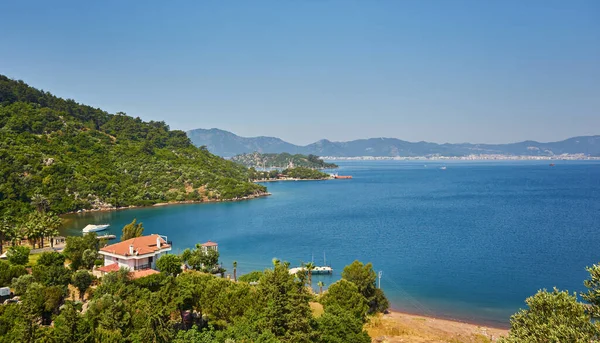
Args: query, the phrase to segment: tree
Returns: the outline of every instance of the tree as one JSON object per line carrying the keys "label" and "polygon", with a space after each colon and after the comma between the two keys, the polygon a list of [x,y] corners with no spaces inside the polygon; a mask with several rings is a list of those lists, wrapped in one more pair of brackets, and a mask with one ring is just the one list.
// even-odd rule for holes
{"label": "tree", "polygon": [[27,271],[24,265],[12,265],[0,259],[0,287],[10,286],[13,279],[21,276],[27,274]]}
{"label": "tree", "polygon": [[584,281],[584,284],[588,291],[587,293],[582,294],[582,298],[591,304],[591,312],[594,317],[600,317],[600,264],[595,264],[591,267],[586,268],[590,275],[590,279]]}
{"label": "tree", "polygon": [[233,264],[233,275],[234,281],[237,281],[237,261],[234,261]]}
{"label": "tree", "polygon": [[202,250],[202,246],[200,244],[196,244],[196,246],[194,250],[186,249],[182,254],[182,261],[186,262],[192,270],[201,270],[210,273],[216,272],[218,263],[219,256],[219,252],[213,249],[209,249],[206,253]]}
{"label": "tree", "polygon": [[11,287],[14,291],[15,296],[16,295],[24,295],[27,290],[27,289],[35,280],[33,276],[29,274],[25,274],[18,277],[12,279]]}
{"label": "tree", "polygon": [[369,307],[369,313],[384,312],[389,307],[389,303],[383,292],[380,289],[376,288],[376,274],[373,269],[371,263],[364,264],[358,261],[354,261],[353,263],[345,267],[342,273],[342,278],[353,283],[357,286],[359,291],[367,300]]}
{"label": "tree", "polygon": [[29,260],[30,248],[23,246],[13,246],[15,247],[10,247],[7,252],[7,257],[8,261],[12,264],[20,265],[24,265],[28,264]]}
{"label": "tree", "polygon": [[83,268],[88,269],[92,269],[96,260],[98,256],[98,255],[97,251],[90,249],[85,249],[82,255],[82,264]]}
{"label": "tree", "polygon": [[324,283],[321,281],[318,282],[319,291],[319,295],[322,295],[323,293],[323,291]]}
{"label": "tree", "polygon": [[348,342],[359,343],[370,343],[371,339],[368,334],[368,333],[363,330],[363,322],[348,312],[336,306],[334,306],[325,311],[316,321],[318,334],[316,335],[317,339],[314,342],[323,343],[344,343]]}
{"label": "tree", "polygon": [[182,263],[181,259],[177,256],[172,254],[168,254],[162,256],[157,260],[156,265],[159,271],[168,275],[176,276],[181,273],[181,267]]}
{"label": "tree", "polygon": [[46,197],[38,193],[37,193],[32,196],[31,201],[31,205],[33,205],[38,212],[47,212],[45,211],[49,209],[49,203]]}
{"label": "tree", "polygon": [[252,271],[252,272],[240,276],[239,279],[240,282],[244,282],[248,283],[253,282],[257,282],[262,277],[263,273],[262,271]]}
{"label": "tree", "polygon": [[313,262],[309,262],[305,264],[304,267],[307,271],[308,275],[308,283],[310,288],[312,289],[312,272],[315,268],[316,267],[314,263]]}
{"label": "tree", "polygon": [[555,288],[552,292],[540,291],[533,296],[526,299],[528,309],[519,311],[511,317],[511,329],[507,338],[500,340],[505,343],[546,342],[590,342],[597,338],[600,333],[599,329],[592,323],[590,315],[586,311],[586,306],[578,302],[575,294],[571,295],[566,291],[560,291]]}
{"label": "tree", "polygon": [[83,255],[85,250],[91,250],[97,253],[99,244],[96,233],[92,232],[87,234],[83,236],[68,236],[66,239],[66,246],[64,252],[66,256],[71,262],[70,266],[72,270],[78,270],[83,264]]}
{"label": "tree", "polygon": [[59,286],[64,288],[65,290],[71,279],[71,271],[65,267],[65,256],[57,252],[45,252],[41,254],[36,265],[32,269],[32,273],[37,282],[41,283],[46,286]]}
{"label": "tree", "polygon": [[274,260],[274,268],[271,270],[266,270],[257,287],[260,297],[260,305],[265,308],[263,314],[264,318],[257,324],[261,331],[270,331],[279,339],[283,342],[310,342],[310,325],[309,321],[312,316],[308,301],[310,297],[303,282],[296,281],[294,276],[289,274],[288,268],[278,260]]}
{"label": "tree", "polygon": [[322,296],[321,303],[323,304],[325,311],[333,307],[337,307],[351,314],[356,318],[364,322],[366,318],[368,307],[366,298],[360,293],[357,286],[353,283],[343,279],[336,282],[330,286],[326,294]]}
{"label": "tree", "polygon": [[81,301],[84,301],[84,297],[85,293],[93,281],[93,277],[88,271],[84,270],[78,270],[73,274],[72,279],[72,285],[78,289],[80,296]]}
{"label": "tree", "polygon": [[122,241],[133,238],[142,236],[144,228],[143,227],[143,223],[136,223],[137,219],[134,218],[132,222],[128,224],[123,227],[122,232],[121,241]]}

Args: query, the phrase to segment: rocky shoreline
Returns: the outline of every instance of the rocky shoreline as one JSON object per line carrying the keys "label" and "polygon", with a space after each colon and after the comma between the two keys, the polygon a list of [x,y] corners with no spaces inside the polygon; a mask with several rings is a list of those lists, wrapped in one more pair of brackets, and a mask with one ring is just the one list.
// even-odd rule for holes
{"label": "rocky shoreline", "polygon": [[82,209],[77,211],[73,211],[62,214],[63,215],[78,214],[92,212],[106,212],[138,208],[155,207],[184,204],[194,204],[209,203],[232,202],[236,202],[250,200],[268,196],[273,195],[269,192],[262,192],[254,194],[238,198],[226,199],[196,200],[176,201],[167,202],[152,204],[154,205],[142,206],[134,205],[121,207],[109,206],[90,209]]}

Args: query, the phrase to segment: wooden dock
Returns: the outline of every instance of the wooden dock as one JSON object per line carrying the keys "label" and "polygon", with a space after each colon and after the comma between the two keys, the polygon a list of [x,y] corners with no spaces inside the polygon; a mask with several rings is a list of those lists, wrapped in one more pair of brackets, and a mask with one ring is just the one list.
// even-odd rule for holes
{"label": "wooden dock", "polygon": [[116,239],[116,235],[108,234],[107,235],[97,236],[97,239],[100,240],[106,239],[107,240],[111,240]]}

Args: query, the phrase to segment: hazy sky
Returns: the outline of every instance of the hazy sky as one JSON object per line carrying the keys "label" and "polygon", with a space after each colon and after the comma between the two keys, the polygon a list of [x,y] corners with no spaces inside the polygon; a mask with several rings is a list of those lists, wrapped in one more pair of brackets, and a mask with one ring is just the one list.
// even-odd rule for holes
{"label": "hazy sky", "polygon": [[221,128],[244,136],[273,135],[301,145],[320,139],[343,140],[371,137],[395,137],[412,141],[501,143],[529,139],[551,141],[577,135],[600,134],[600,0],[581,1],[518,0],[464,1],[453,0],[335,1],[315,0],[293,1],[76,1],[4,1],[0,3],[0,73],[63,96],[113,112],[120,111],[149,120],[164,120],[174,129]]}

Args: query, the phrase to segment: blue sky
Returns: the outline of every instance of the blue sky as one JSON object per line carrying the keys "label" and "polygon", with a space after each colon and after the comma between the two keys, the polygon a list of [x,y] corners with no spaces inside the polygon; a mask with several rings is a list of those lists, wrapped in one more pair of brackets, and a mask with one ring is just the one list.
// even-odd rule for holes
{"label": "blue sky", "polygon": [[578,135],[600,134],[600,1],[508,1],[415,0],[381,1],[277,1],[5,1],[0,4],[0,73],[63,96],[113,112],[120,111],[149,120],[165,120],[172,128],[185,129],[218,127],[244,136],[275,135],[296,144],[307,144],[319,139],[344,140],[371,137],[394,137],[412,141],[501,143],[530,139],[550,141]]}

